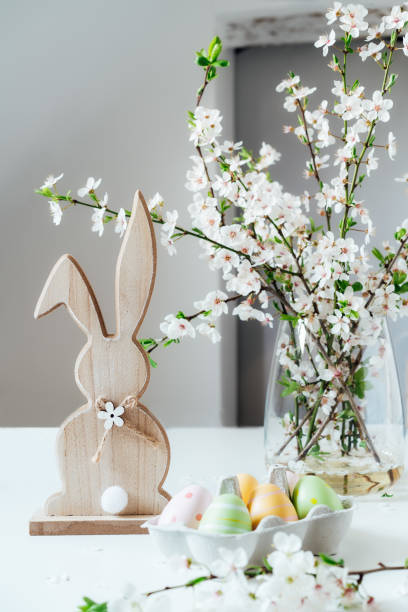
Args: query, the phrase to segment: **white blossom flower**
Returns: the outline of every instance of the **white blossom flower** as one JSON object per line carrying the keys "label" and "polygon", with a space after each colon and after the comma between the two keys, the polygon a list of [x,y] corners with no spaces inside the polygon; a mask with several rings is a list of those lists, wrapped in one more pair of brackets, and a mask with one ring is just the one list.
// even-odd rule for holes
{"label": "white blossom flower", "polygon": [[335,106],[335,111],[342,116],[342,119],[347,121],[359,118],[362,111],[362,101],[359,96],[355,95],[351,95],[341,94],[341,102]]}
{"label": "white blossom flower", "polygon": [[341,97],[342,95],[346,95],[346,91],[345,90],[343,81],[337,80],[334,81],[334,86],[331,90],[332,93],[336,96]]}
{"label": "white blossom flower", "polygon": [[366,164],[367,162],[367,175],[370,176],[372,170],[374,170],[378,168],[378,158],[374,157],[375,152],[373,148],[369,153],[367,157]]}
{"label": "white blossom flower", "polygon": [[43,184],[40,188],[41,190],[46,189],[50,189],[55,186],[55,184],[65,175],[62,173],[56,177],[52,176],[54,175],[49,175],[45,180]]}
{"label": "white blossom flower", "polygon": [[290,96],[286,96],[283,106],[286,111],[289,112],[295,112],[297,108],[297,102],[296,98],[292,95],[288,95]]}
{"label": "white blossom flower", "polygon": [[91,231],[98,233],[98,236],[101,237],[104,231],[104,218],[106,210],[106,207],[102,207],[94,209],[91,219],[92,223]]}
{"label": "white blossom flower", "polygon": [[345,316],[342,313],[339,309],[335,309],[334,314],[328,316],[327,320],[331,325],[331,333],[334,335],[340,335],[345,341],[349,336],[350,332],[349,323],[349,319]]}
{"label": "white blossom flower", "polygon": [[343,13],[340,18],[340,28],[351,35],[354,38],[358,38],[361,32],[367,30],[369,24],[364,19],[369,11],[362,5],[349,4],[343,8]]}
{"label": "white blossom flower", "polygon": [[166,247],[168,253],[171,257],[177,253],[175,245],[173,240],[168,236],[164,233],[161,233],[160,238],[160,239],[162,246]]}
{"label": "white blossom flower", "polygon": [[314,44],[315,47],[318,48],[322,47],[322,50],[323,56],[327,56],[328,52],[330,46],[334,45],[336,38],[335,31],[332,29],[329,34],[325,34],[321,35],[317,41]]}
{"label": "white blossom flower", "polygon": [[388,144],[386,145],[386,149],[391,160],[394,160],[396,155],[397,150],[396,139],[391,131],[390,133],[389,131],[388,138]]}
{"label": "white blossom flower", "polygon": [[392,9],[390,14],[385,16],[384,19],[385,28],[389,30],[395,30],[402,29],[406,21],[408,21],[408,12],[402,10],[400,5],[395,5]]}
{"label": "white blossom flower", "polygon": [[242,141],[236,142],[226,140],[220,147],[221,151],[226,153],[231,154],[235,151],[240,150],[242,147],[243,143]]}
{"label": "white blossom flower", "polygon": [[49,201],[50,211],[52,218],[54,224],[58,226],[59,225],[60,225],[63,213],[60,205],[59,202],[51,201]]}
{"label": "white blossom flower", "polygon": [[279,83],[276,87],[276,91],[281,93],[282,92],[286,89],[288,89],[292,88],[300,82],[300,78],[299,76],[295,76],[287,79],[285,79]]}
{"label": "white blossom flower", "polygon": [[385,29],[385,25],[383,19],[378,25],[373,27],[369,27],[367,33],[366,41],[370,41],[376,38],[380,39]]}
{"label": "white blossom flower", "polygon": [[96,180],[94,177],[89,177],[87,180],[86,185],[85,187],[78,189],[78,196],[83,197],[90,193],[95,191],[100,185],[102,181],[102,179],[100,178]]}
{"label": "white blossom flower", "polygon": [[170,339],[176,340],[181,338],[185,336],[189,336],[194,338],[196,334],[195,330],[191,323],[185,318],[179,318],[172,314],[170,314],[165,317],[164,321],[160,324],[160,330]]}
{"label": "white blossom flower", "polygon": [[200,157],[196,156],[190,156],[193,161],[193,168],[187,171],[186,175],[187,181],[185,184],[186,189],[192,191],[199,191],[207,187],[208,181],[206,176],[205,169],[203,161]]}
{"label": "white blossom flower", "polygon": [[302,86],[304,87],[295,88],[294,90],[294,94],[297,99],[302,99],[307,97],[315,92],[317,88],[316,87],[312,87]]}
{"label": "white blossom flower", "polygon": [[274,536],[273,541],[273,545],[276,550],[283,553],[288,556],[292,555],[297,552],[301,550],[301,540],[297,535],[293,534],[288,534],[284,532],[277,532]]}
{"label": "white blossom flower", "polygon": [[327,9],[326,16],[328,24],[329,25],[330,25],[336,21],[342,14],[343,10],[342,3],[340,2],[334,2],[334,6]]}
{"label": "white blossom flower", "polygon": [[373,96],[371,100],[365,100],[363,104],[364,108],[367,113],[367,117],[370,121],[377,120],[384,122],[388,122],[390,118],[389,110],[393,107],[393,101],[389,99],[384,99],[380,90],[378,90],[373,93]]}
{"label": "white blossom flower", "polygon": [[235,291],[244,296],[252,292],[257,293],[260,291],[261,285],[260,278],[256,271],[253,270],[249,260],[244,260],[239,266],[237,276],[232,277],[227,283],[227,291]]}
{"label": "white blossom flower", "polygon": [[127,222],[125,210],[121,207],[120,209],[117,216],[115,226],[115,233],[118,233],[122,239],[124,233],[125,233],[127,226]]}
{"label": "white blossom flower", "polygon": [[161,231],[170,238],[171,238],[174,233],[176,224],[178,219],[178,213],[177,209],[172,211],[166,211],[164,219],[165,219],[165,223],[161,226]]}
{"label": "white blossom flower", "polygon": [[107,401],[104,405],[104,410],[99,410],[97,414],[97,418],[104,420],[104,428],[107,430],[111,429],[114,425],[118,427],[123,427],[124,422],[121,416],[124,412],[124,407],[120,405],[115,408],[111,401]]}
{"label": "white blossom flower", "polygon": [[372,42],[367,45],[365,45],[361,48],[359,52],[360,57],[364,62],[369,56],[376,60],[379,60],[381,57],[381,50],[385,47],[385,43],[382,41],[378,44],[372,43]]}
{"label": "white blossom flower", "polygon": [[218,550],[219,558],[211,564],[210,568],[213,574],[220,577],[224,577],[231,573],[233,573],[240,569],[245,568],[248,564],[248,557],[244,549],[239,547],[235,549],[227,549],[221,546]]}
{"label": "white blossom flower", "polygon": [[217,136],[222,133],[222,128],[221,124],[222,118],[218,109],[210,109],[200,106],[195,109],[194,117],[190,138],[194,143],[195,146],[204,146],[213,143]]}
{"label": "white blossom flower", "polygon": [[160,193],[158,191],[153,197],[148,200],[148,209],[150,212],[159,208],[163,206],[164,204],[164,200]]}
{"label": "white blossom flower", "polygon": [[256,166],[259,171],[275,163],[280,160],[281,154],[275,149],[270,145],[263,142],[261,148],[259,152],[260,156],[260,159]]}
{"label": "white blossom flower", "polygon": [[225,301],[228,296],[223,292],[219,290],[214,290],[216,291],[209,292],[203,300],[194,302],[194,306],[197,310],[201,311],[202,310],[206,312],[211,311],[211,316],[218,317],[224,314],[228,313],[228,306]]}
{"label": "white blossom flower", "polygon": [[209,322],[204,322],[199,324],[196,328],[197,332],[203,335],[207,335],[211,342],[215,344],[221,340],[221,335],[218,331],[213,323]]}
{"label": "white blossom flower", "polygon": [[245,321],[252,319],[262,322],[265,320],[265,313],[253,308],[247,300],[241,302],[238,306],[234,308],[232,314],[239,317],[240,320]]}

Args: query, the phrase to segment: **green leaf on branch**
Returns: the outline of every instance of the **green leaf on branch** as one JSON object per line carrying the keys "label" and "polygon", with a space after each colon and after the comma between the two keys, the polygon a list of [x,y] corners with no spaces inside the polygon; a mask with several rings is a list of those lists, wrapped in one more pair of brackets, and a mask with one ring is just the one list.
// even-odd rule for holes
{"label": "green leaf on branch", "polygon": [[141,338],[143,339],[139,339],[139,342],[144,349],[148,349],[157,344],[156,340],[152,338]]}
{"label": "green leaf on branch", "polygon": [[196,58],[196,61],[197,65],[204,67],[208,66],[210,63],[210,62],[207,57],[200,55]]}
{"label": "green leaf on branch", "polygon": [[357,281],[353,283],[352,286],[354,292],[362,291],[363,287],[362,283],[358,281]]}
{"label": "green leaf on branch", "polygon": [[385,492],[380,496],[386,498],[391,498],[393,497],[393,493],[390,493],[386,491],[387,492]]}
{"label": "green leaf on branch", "polygon": [[286,397],[294,393],[298,392],[300,385],[295,381],[287,377],[283,376],[282,377],[278,382],[285,387],[281,393],[281,397]]}
{"label": "green leaf on branch", "polygon": [[372,249],[372,254],[382,263],[384,263],[385,260],[383,255],[382,254],[377,247]]}
{"label": "green leaf on branch", "polygon": [[351,88],[351,91],[355,91],[355,89],[357,89],[359,87],[360,83],[358,79],[356,79]]}
{"label": "green leaf on branch", "polygon": [[395,288],[394,289],[397,294],[402,294],[407,292],[408,290],[408,282],[405,283],[399,286],[395,286]]}
{"label": "green leaf on branch", "polygon": [[397,270],[393,272],[393,281],[394,285],[402,285],[407,277],[407,274],[404,272]]}
{"label": "green leaf on branch", "polygon": [[406,229],[404,228],[400,228],[394,235],[395,239],[399,241],[403,240],[402,239],[406,234]]}
{"label": "green leaf on branch", "polygon": [[249,566],[246,568],[244,572],[246,576],[250,577],[254,577],[260,575],[264,573],[264,571],[262,567],[253,565],[254,566]]}
{"label": "green leaf on branch", "polygon": [[81,612],[108,612],[108,607],[107,602],[106,602],[99,604],[87,597],[83,597],[84,605],[80,606],[78,606],[78,611]]}
{"label": "green leaf on branch", "polygon": [[272,573],[273,570],[271,565],[269,563],[267,558],[265,557],[264,556],[263,561],[264,566],[268,572]]}
{"label": "green leaf on branch", "polygon": [[346,234],[349,230],[349,229],[358,224],[351,218],[349,217],[348,216],[344,227],[344,217],[341,221],[339,225],[339,227],[342,233],[343,233],[343,230]]}
{"label": "green leaf on branch", "polygon": [[348,281],[339,279],[335,281],[336,290],[341,293],[344,293],[347,288],[349,285]]}
{"label": "green leaf on branch", "polygon": [[46,197],[52,197],[55,195],[50,188],[46,187],[44,188],[35,190],[35,193],[42,195]]}
{"label": "green leaf on branch", "polygon": [[355,372],[353,379],[353,390],[355,394],[361,399],[363,399],[365,395],[365,391],[370,388],[370,384],[366,381],[366,377],[368,372],[367,368],[363,367]]}
{"label": "green leaf on branch", "polygon": [[222,50],[222,43],[221,39],[217,36],[214,36],[214,37],[211,41],[208,48],[208,56],[210,60],[211,61],[215,61],[218,57]]}
{"label": "green leaf on branch", "polygon": [[280,320],[287,321],[291,322],[295,328],[299,320],[299,317],[290,315],[288,314],[281,314],[280,319]]}
{"label": "green leaf on branch", "polygon": [[202,577],[198,577],[191,580],[184,585],[187,587],[192,587],[204,581],[206,581],[209,579],[208,576],[200,576]]}
{"label": "green leaf on branch", "polygon": [[157,362],[156,362],[152,359],[150,355],[148,355],[148,357],[151,367],[156,368],[157,368]]}
{"label": "green leaf on branch", "polygon": [[314,219],[311,216],[309,219],[310,223],[311,233],[313,233],[317,232],[321,230],[323,226],[321,225],[317,227],[316,227]]}
{"label": "green leaf on branch", "polygon": [[398,75],[396,74],[391,74],[388,82],[386,86],[387,91],[388,90],[392,88],[396,82],[398,78]]}
{"label": "green leaf on branch", "polygon": [[204,236],[204,234],[199,228],[195,227],[194,228],[193,226],[192,231],[201,236]]}
{"label": "green leaf on branch", "polygon": [[186,316],[181,310],[177,312],[176,317],[178,319],[186,319]]}
{"label": "green leaf on branch", "polygon": [[341,567],[344,567],[344,560],[342,559],[336,560],[320,552],[319,556],[321,560],[325,563],[329,565]]}

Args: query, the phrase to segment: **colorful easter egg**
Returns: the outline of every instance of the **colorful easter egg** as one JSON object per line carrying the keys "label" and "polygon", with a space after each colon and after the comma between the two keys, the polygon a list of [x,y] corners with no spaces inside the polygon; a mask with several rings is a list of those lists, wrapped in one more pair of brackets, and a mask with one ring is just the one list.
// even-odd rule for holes
{"label": "colorful easter egg", "polygon": [[322,504],[327,506],[334,511],[343,509],[342,503],[340,499],[333,489],[318,476],[306,475],[301,478],[297,483],[293,491],[292,499],[298,515],[300,519],[304,518],[313,507],[318,504]]}
{"label": "colorful easter egg", "polygon": [[198,528],[200,522],[204,513],[210,504],[212,499],[212,495],[208,490],[201,486],[192,484],[184,488],[171,499],[162,512],[158,520],[158,525],[167,525],[175,523],[181,523],[187,527]]}
{"label": "colorful easter egg", "polygon": [[239,534],[251,531],[251,519],[247,508],[242,499],[234,494],[222,494],[215,498],[206,511],[199,525],[199,530],[205,533],[220,534]]}
{"label": "colorful easter egg", "polygon": [[288,522],[297,521],[298,517],[294,507],[290,500],[277,485],[269,483],[260,485],[253,491],[249,505],[249,510],[252,521],[253,530],[255,529],[263,518],[271,515],[278,516]]}
{"label": "colorful easter egg", "polygon": [[242,499],[247,507],[253,491],[259,484],[256,478],[249,474],[241,473],[242,474],[237,474],[237,478]]}

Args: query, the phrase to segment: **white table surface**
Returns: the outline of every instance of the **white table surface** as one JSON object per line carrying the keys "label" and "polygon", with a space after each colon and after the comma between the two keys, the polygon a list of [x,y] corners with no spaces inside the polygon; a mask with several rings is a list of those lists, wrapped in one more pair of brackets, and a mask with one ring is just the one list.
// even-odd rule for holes
{"label": "white table surface", "polygon": [[[133,582],[142,592],[179,582],[180,578],[162,559],[147,535],[29,537],[28,522],[31,514],[40,507],[48,495],[58,490],[59,482],[53,449],[57,429],[0,429],[0,612],[75,612],[83,594],[100,601],[110,598],[127,582]],[[261,428],[242,429],[228,428],[176,428],[168,431],[172,452],[171,466],[165,488],[172,494],[193,480],[214,488],[218,477],[244,471],[263,478],[263,433]],[[382,498],[378,495],[360,499],[350,532],[343,543],[339,553],[349,568],[356,569],[372,568],[378,561],[401,565],[408,556],[408,475],[395,487],[393,499]],[[381,611],[400,612],[408,610],[408,598],[399,595],[399,588],[406,577],[402,571],[371,575],[364,581],[367,591],[374,596]]]}

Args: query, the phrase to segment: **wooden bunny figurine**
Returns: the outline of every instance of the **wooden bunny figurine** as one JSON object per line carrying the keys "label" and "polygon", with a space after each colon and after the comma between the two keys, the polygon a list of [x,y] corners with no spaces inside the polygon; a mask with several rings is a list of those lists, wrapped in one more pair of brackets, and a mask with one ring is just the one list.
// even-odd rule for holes
{"label": "wooden bunny figurine", "polygon": [[[51,271],[35,309],[35,319],[44,316],[62,305],[66,306],[71,316],[87,336],[87,341],[76,360],[75,377],[77,385],[88,402],[69,416],[60,427],[57,444],[59,463],[63,486],[62,491],[51,496],[45,504],[44,512],[47,517],[68,517],[56,527],[56,518],[51,519],[56,533],[134,533],[143,531],[140,526],[146,517],[160,513],[170,496],[161,488],[168,471],[170,451],[167,435],[158,420],[139,401],[149,382],[150,366],[147,354],[137,341],[137,334],[150,302],[156,274],[156,244],[151,218],[142,194],[138,191],[135,195],[132,212],[117,261],[115,284],[116,334],[108,333],[94,292],[79,264],[69,255],[62,256]],[[125,507],[115,513],[116,517],[105,515],[101,503],[101,498],[110,486],[121,492]],[[51,533],[52,529],[43,526],[36,529],[31,522],[32,532]]]}

